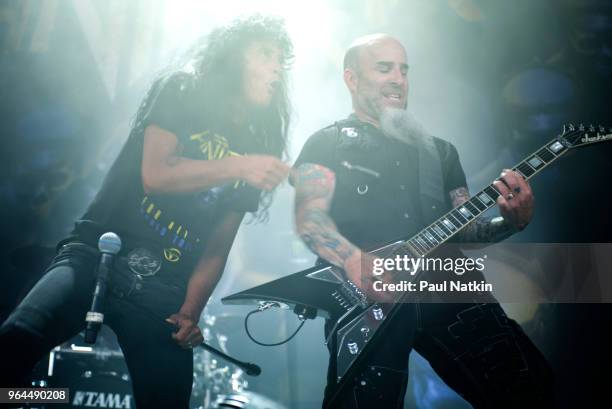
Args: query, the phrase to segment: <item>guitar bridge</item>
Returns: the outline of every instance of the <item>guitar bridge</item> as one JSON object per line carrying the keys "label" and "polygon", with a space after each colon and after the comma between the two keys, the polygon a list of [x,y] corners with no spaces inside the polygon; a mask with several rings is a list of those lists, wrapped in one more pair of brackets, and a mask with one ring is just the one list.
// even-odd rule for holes
{"label": "guitar bridge", "polygon": [[331,294],[333,299],[337,302],[340,307],[347,311],[351,309],[351,304],[346,300],[344,296],[337,291],[335,291]]}
{"label": "guitar bridge", "polygon": [[340,293],[344,298],[350,305],[352,307],[357,305],[364,309],[368,307],[368,303],[367,298],[363,291],[350,281],[346,279],[340,287]]}

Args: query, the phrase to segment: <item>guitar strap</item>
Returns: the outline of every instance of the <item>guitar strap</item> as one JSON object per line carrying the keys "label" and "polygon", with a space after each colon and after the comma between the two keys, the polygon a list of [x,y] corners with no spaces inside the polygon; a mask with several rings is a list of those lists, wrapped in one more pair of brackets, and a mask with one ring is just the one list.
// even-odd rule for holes
{"label": "guitar strap", "polygon": [[418,151],[420,200],[421,209],[424,225],[428,225],[439,217],[447,210],[446,205],[444,187],[444,181],[442,173],[442,163],[439,151],[432,136],[424,134],[413,139],[416,141]]}

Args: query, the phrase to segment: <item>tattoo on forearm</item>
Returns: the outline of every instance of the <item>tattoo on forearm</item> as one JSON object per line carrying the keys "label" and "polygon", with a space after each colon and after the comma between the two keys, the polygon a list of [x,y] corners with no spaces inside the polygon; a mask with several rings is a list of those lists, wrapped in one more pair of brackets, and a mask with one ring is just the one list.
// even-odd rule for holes
{"label": "tattoo on forearm", "polygon": [[471,243],[496,243],[504,240],[512,235],[515,231],[510,224],[505,221],[502,216],[493,218],[487,217],[480,217],[464,228],[457,236],[457,237],[460,242]]}
{"label": "tattoo on forearm", "polygon": [[460,187],[449,192],[449,194],[451,201],[453,207],[456,207],[464,203],[470,199],[470,195],[468,189],[465,187]]}
{"label": "tattoo on forearm", "polygon": [[315,253],[338,267],[343,267],[347,259],[358,249],[339,233],[335,224],[328,214],[335,186],[335,176],[332,171],[322,166],[313,164],[303,164],[296,171],[294,175],[294,184],[296,188],[296,222],[299,234],[307,246]]}
{"label": "tattoo on forearm", "polygon": [[[489,218],[491,217],[480,217],[473,221],[457,234],[457,239],[459,242],[474,243],[493,243],[501,241],[511,236],[515,231],[510,224],[501,217]],[[466,202],[471,198],[467,187],[463,187],[450,191],[449,193],[453,208]]]}
{"label": "tattoo on forearm", "polygon": [[305,212],[300,223],[301,225],[299,229],[301,237],[307,246],[314,252],[331,263],[339,267],[343,267],[346,261],[357,249],[337,231],[337,228],[331,219],[323,209],[310,209]]}
{"label": "tattoo on forearm", "polygon": [[296,171],[294,175],[294,184],[296,188],[296,201],[310,200],[318,198],[328,199],[330,203],[335,187],[335,176],[333,172],[327,168],[320,165],[307,163],[300,166]]}

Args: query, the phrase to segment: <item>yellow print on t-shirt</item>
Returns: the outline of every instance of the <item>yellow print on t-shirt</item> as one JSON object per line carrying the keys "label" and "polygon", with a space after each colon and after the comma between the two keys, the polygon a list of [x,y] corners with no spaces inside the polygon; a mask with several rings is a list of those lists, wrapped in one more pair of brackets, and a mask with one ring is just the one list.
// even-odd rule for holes
{"label": "yellow print on t-shirt", "polygon": [[[207,160],[217,160],[229,156],[242,156],[242,155],[230,149],[227,138],[217,133],[211,133],[209,129],[200,133],[191,135],[190,140],[199,144],[199,148],[202,155],[206,157]],[[233,187],[236,188],[245,182],[237,181],[236,182]]]}
{"label": "yellow print on t-shirt", "polygon": [[209,130],[196,134],[190,136],[190,140],[199,143],[199,147],[202,154],[209,160],[214,160],[223,158],[227,156],[241,156],[240,154],[230,149],[227,138],[217,133],[210,134],[212,133]]}

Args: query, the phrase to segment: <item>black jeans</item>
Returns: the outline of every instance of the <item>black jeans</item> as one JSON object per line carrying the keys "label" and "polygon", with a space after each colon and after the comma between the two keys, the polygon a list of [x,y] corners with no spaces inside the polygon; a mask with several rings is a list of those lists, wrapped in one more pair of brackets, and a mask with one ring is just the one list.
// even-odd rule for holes
{"label": "black jeans", "polygon": [[[117,268],[111,273],[105,308],[105,321],[116,334],[130,372],[136,406],[143,408],[187,408],[191,392],[193,367],[192,351],[183,349],[170,337],[174,328],[163,320],[178,311],[184,299],[185,287],[170,284],[161,279],[159,274],[153,277],[139,278],[126,268]],[[0,328],[0,360],[2,367],[0,387],[25,385],[33,367],[52,348],[80,332],[84,327],[84,318],[91,304],[98,254],[97,250],[82,243],[71,243],[61,248],[47,272],[28,294]]]}
{"label": "black jeans", "polygon": [[[490,408],[494,409],[511,408],[554,408],[552,373],[545,359],[515,321],[508,318],[498,303],[458,304],[423,303],[401,305],[400,315],[392,322],[380,344],[369,358],[366,366],[354,384],[343,397],[341,407],[347,409],[360,409],[378,407],[392,409],[403,409],[408,376],[408,359],[412,347],[425,358],[443,381],[472,404],[475,409]],[[330,363],[325,398],[327,404],[335,384]],[[325,327],[326,337],[334,324],[330,319]]]}

